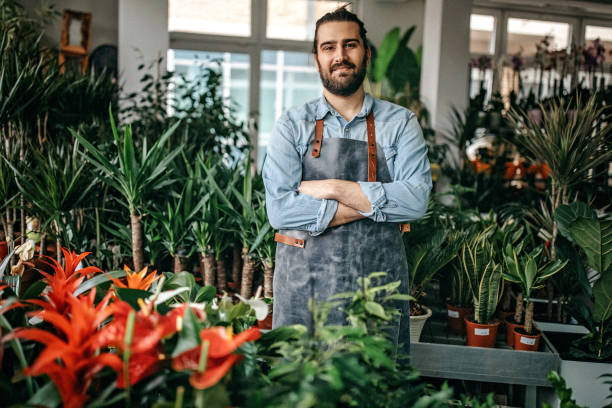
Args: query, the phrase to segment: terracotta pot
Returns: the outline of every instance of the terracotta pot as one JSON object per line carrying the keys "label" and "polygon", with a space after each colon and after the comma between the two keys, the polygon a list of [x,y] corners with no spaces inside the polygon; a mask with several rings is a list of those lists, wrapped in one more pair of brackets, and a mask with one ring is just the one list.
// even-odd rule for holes
{"label": "terracotta pot", "polygon": [[498,321],[488,324],[481,324],[471,321],[467,316],[464,319],[466,325],[467,343],[468,346],[483,347],[493,348],[495,344],[497,332],[500,322]]}
{"label": "terracotta pot", "polygon": [[410,343],[417,343],[420,341],[420,337],[424,326],[428,318],[432,315],[432,310],[424,306],[420,306],[427,312],[423,315],[410,316]]}
{"label": "terracotta pot", "polygon": [[523,329],[519,327],[514,329],[513,333],[514,337],[514,346],[513,346],[515,350],[530,351],[537,351],[539,346],[540,336],[541,338],[541,331],[534,334],[527,334]]}
{"label": "terracotta pot", "polygon": [[272,320],[273,316],[271,310],[263,321],[257,321],[257,325],[260,329],[265,330],[271,330],[272,328]]}
{"label": "terracotta pot", "polygon": [[1,261],[8,256],[8,245],[6,241],[1,241],[0,244],[0,261]]}
{"label": "terracotta pot", "polygon": [[512,315],[511,317],[507,317],[504,321],[504,323],[506,327],[506,342],[511,348],[514,344],[514,329],[518,327],[522,329],[523,325],[519,323],[515,323],[514,318]]}
{"label": "terracotta pot", "polygon": [[240,286],[239,282],[235,282],[232,281],[228,282],[227,283],[228,288],[234,291],[238,290],[240,287]]}
{"label": "terracotta pot", "polygon": [[468,316],[473,314],[473,307],[469,307],[465,308],[457,307],[447,303],[446,305],[447,309],[447,325],[450,332],[457,335],[465,336],[466,332],[464,320],[464,316]]}

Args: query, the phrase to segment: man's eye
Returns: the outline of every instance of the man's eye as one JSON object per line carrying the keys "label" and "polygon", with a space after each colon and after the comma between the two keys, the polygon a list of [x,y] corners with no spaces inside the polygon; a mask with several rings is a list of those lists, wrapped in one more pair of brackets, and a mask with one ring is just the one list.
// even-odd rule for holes
{"label": "man's eye", "polygon": [[326,46],[322,49],[325,51],[330,51],[334,49],[334,47],[332,46]]}
{"label": "man's eye", "polygon": [[345,47],[350,48],[355,48],[356,46],[356,44],[354,43],[349,43],[345,44]]}

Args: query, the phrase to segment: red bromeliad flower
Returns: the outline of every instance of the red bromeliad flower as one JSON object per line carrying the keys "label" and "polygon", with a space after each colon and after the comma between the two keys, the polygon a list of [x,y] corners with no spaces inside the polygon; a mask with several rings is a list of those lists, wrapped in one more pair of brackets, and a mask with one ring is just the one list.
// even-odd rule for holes
{"label": "red bromeliad flower", "polygon": [[[173,369],[177,371],[192,371],[190,378],[190,382],[193,387],[199,389],[203,389],[208,388],[218,383],[229,370],[232,366],[241,360],[243,356],[238,354],[232,354],[236,349],[245,342],[257,340],[261,335],[259,329],[254,327],[248,329],[234,336],[230,327],[214,327],[201,330],[200,337],[202,341],[202,345],[187,351],[179,355],[173,359],[172,364]],[[202,352],[206,344],[208,348],[207,355],[202,356]]]}
{"label": "red bromeliad flower", "polygon": [[[141,302],[141,310],[136,313],[135,317],[128,371],[130,385],[134,385],[144,378],[154,373],[158,369],[165,358],[161,343],[162,339],[175,333],[181,329],[183,316],[187,308],[186,304],[174,309],[166,315],[162,315],[155,311],[152,304],[146,305]],[[102,342],[123,350],[128,316],[133,309],[129,304],[123,301],[116,301],[111,307],[114,317],[113,321],[106,326]],[[118,378],[117,383],[118,388],[125,388],[125,381],[122,368],[117,371]]]}
{"label": "red bromeliad flower", "polygon": [[94,375],[107,365],[116,370],[120,370],[122,364],[118,356],[110,353],[100,353],[100,348],[104,346],[103,342],[106,327],[98,328],[112,313],[112,309],[108,305],[110,295],[105,296],[98,305],[93,304],[96,292],[94,288],[89,295],[84,295],[77,298],[69,294],[66,298],[68,317],[63,313],[48,309],[31,313],[53,325],[57,331],[57,335],[45,330],[34,328],[17,330],[6,337],[32,340],[42,343],[46,346],[32,365],[25,370],[26,374],[31,376],[48,375],[55,384],[60,394],[65,407],[81,407],[89,398],[87,392]]}
{"label": "red bromeliad flower", "polygon": [[144,290],[148,290],[152,283],[161,277],[162,275],[155,276],[157,271],[154,270],[151,274],[147,275],[148,267],[144,267],[140,272],[131,271],[125,264],[124,269],[126,273],[126,285],[119,279],[114,278],[106,274],[106,275],[113,283],[117,287],[122,288],[126,288]]}
{"label": "red bromeliad flower", "polygon": [[77,255],[75,252],[62,248],[66,267],[64,267],[51,257],[46,257],[42,260],[53,269],[54,274],[49,274],[43,271],[38,271],[43,275],[50,290],[46,294],[47,300],[33,299],[28,302],[43,307],[43,310],[54,311],[65,315],[67,312],[67,300],[81,284],[86,274],[102,272],[100,269],[94,266],[85,267],[75,272],[78,265],[91,252],[87,252]]}

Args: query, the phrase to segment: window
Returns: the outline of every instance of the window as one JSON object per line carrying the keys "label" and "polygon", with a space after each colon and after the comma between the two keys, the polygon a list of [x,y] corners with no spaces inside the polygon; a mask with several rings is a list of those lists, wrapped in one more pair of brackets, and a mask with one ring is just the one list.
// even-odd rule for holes
{"label": "window", "polygon": [[605,49],[608,53],[612,48],[612,27],[607,27],[590,25],[586,25],[585,30],[585,40],[587,47],[593,40],[599,39],[601,44]]}
{"label": "window", "polygon": [[516,18],[509,18],[507,25],[507,54],[512,55],[516,54],[520,52],[523,56],[535,56],[537,51],[536,44],[540,43],[544,38],[548,38],[549,46],[550,50],[557,50],[569,48],[571,37],[571,27],[569,23],[556,22]]}
{"label": "window", "polygon": [[168,69],[184,75],[189,80],[199,75],[201,67],[218,67],[222,72],[222,82],[221,86],[224,98],[232,102],[232,106],[235,110],[235,115],[238,120],[246,122],[248,118],[249,67],[249,54],[193,51],[183,50],[169,50],[168,61]]}
{"label": "window", "polygon": [[169,31],[239,36],[251,36],[251,0],[232,0],[231,8],[226,2],[215,0],[168,0],[168,13],[169,17],[168,26]]}
{"label": "window", "polygon": [[283,0],[268,0],[266,37],[270,38],[285,39],[304,41],[312,41],[314,38],[315,24],[318,19],[328,12],[329,12],[347,3],[344,1],[296,0],[289,1]]}
{"label": "window", "polygon": [[495,36],[495,17],[488,15],[472,14],[470,18],[470,54],[494,54]]}
{"label": "window", "polygon": [[262,55],[261,73],[258,151],[258,162],[262,163],[270,134],[276,121],[287,109],[298,106],[310,100],[320,97],[322,90],[318,72],[316,71],[311,53],[263,50]]}

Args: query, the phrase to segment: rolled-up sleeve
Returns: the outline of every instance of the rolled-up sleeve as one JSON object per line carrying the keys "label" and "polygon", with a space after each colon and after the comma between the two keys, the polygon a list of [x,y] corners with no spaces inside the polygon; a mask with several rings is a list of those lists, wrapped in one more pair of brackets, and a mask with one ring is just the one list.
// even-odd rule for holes
{"label": "rolled-up sleeve", "polygon": [[302,163],[301,154],[295,141],[295,132],[289,119],[284,115],[277,122],[270,138],[262,173],[266,192],[266,207],[269,221],[274,229],[295,229],[308,231],[313,235],[318,235],[325,231],[336,212],[338,205],[336,200],[317,199],[307,195],[299,194],[298,190],[302,177]]}
{"label": "rolled-up sleeve", "polygon": [[397,154],[394,159],[393,174],[393,181],[388,183],[374,182],[359,182],[363,192],[368,198],[371,204],[371,211],[361,214],[377,222],[409,222],[420,218],[424,215],[427,208],[430,193],[432,186],[430,165],[427,156],[427,149],[421,128],[415,115],[410,112],[411,116],[399,130],[397,141]]}

